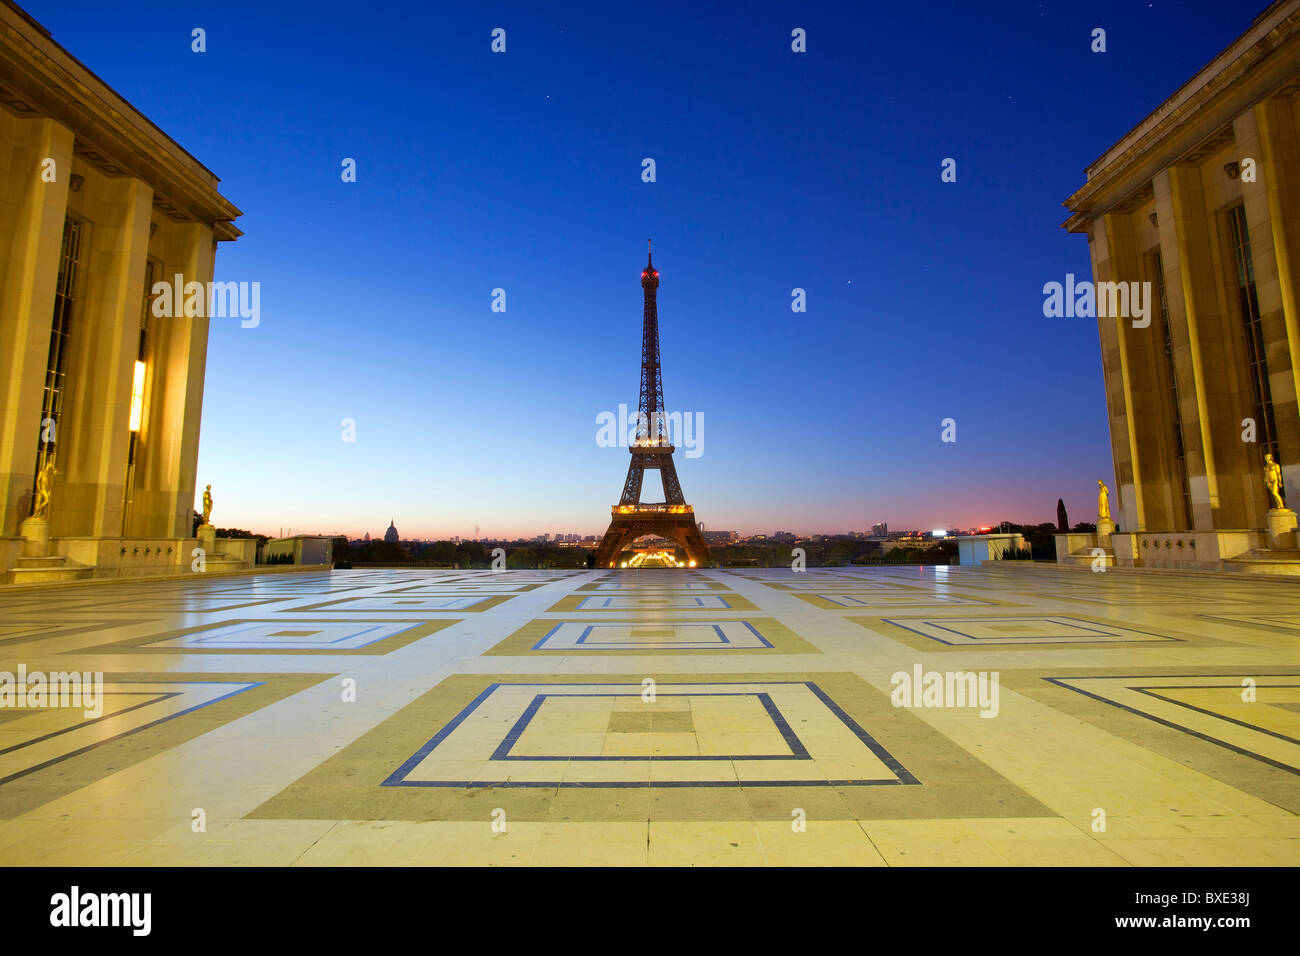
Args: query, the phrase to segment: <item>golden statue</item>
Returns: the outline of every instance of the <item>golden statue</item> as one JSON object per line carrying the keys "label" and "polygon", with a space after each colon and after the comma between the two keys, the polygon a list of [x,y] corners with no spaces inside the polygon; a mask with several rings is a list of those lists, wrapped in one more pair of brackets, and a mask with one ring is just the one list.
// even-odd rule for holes
{"label": "golden statue", "polygon": [[36,518],[48,518],[49,511],[55,474],[55,466],[52,458],[47,458],[46,463],[37,476],[36,499],[32,514]]}
{"label": "golden statue", "polygon": [[1098,520],[1109,520],[1111,516],[1109,508],[1109,490],[1102,480],[1098,479],[1099,490],[1098,495]]}
{"label": "golden statue", "polygon": [[1264,455],[1265,460],[1264,469],[1264,476],[1265,484],[1273,504],[1273,510],[1280,510],[1285,508],[1285,503],[1282,496],[1283,488],[1283,480],[1282,469],[1269,452]]}
{"label": "golden statue", "polygon": [[213,499],[211,493],[211,485],[208,484],[202,498],[203,504],[203,508],[201,522],[202,526],[210,524],[210,516],[213,505]]}

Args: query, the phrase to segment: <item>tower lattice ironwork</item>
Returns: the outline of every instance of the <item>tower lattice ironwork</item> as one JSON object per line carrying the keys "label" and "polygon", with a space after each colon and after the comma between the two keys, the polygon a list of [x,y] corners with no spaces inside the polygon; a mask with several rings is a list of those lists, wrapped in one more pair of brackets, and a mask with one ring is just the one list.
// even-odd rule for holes
{"label": "tower lattice ironwork", "polygon": [[[655,533],[682,546],[692,566],[701,567],[709,563],[709,552],[696,523],[692,506],[686,503],[675,468],[663,397],[657,305],[658,274],[648,247],[648,261],[641,275],[644,302],[639,404],[636,437],[630,447],[631,460],[619,504],[613,506],[611,522],[597,551],[595,563],[600,568],[613,567],[621,551],[639,537]],[[643,503],[641,497],[644,472],[648,469],[658,469],[664,489],[665,502]]]}

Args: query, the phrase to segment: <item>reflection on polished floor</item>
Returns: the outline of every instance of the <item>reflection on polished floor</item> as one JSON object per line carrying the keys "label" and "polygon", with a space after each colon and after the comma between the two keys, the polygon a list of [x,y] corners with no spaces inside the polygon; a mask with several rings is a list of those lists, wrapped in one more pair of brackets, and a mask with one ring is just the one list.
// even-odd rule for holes
{"label": "reflection on polished floor", "polygon": [[[1014,563],[973,568],[548,571],[355,570],[0,590],[0,862],[7,865],[378,864],[457,865],[1300,865],[1300,585],[1282,580],[1113,571],[1100,573]],[[71,673],[103,676],[98,698],[65,698],[32,689]]]}

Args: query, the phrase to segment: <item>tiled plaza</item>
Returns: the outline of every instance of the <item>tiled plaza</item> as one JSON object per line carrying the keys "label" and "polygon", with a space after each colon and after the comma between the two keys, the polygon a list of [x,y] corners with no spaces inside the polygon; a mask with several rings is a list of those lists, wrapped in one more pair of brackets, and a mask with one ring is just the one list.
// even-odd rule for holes
{"label": "tiled plaza", "polygon": [[[1082,570],[1009,562],[979,567],[577,572],[386,570],[281,573],[0,590],[0,672],[29,674],[27,697],[0,698],[0,859],[5,865],[372,864],[455,865],[1300,865],[1300,582],[1244,577]],[[93,712],[31,696],[31,675],[103,672],[102,698]]]}

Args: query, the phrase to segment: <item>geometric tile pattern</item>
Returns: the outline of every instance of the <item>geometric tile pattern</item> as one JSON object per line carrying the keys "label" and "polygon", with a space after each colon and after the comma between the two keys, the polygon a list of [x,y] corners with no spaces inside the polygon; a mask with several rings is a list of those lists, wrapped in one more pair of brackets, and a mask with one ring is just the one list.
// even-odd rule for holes
{"label": "geometric tile pattern", "polygon": [[228,651],[235,650],[315,650],[326,651],[357,650],[419,628],[420,624],[408,622],[346,622],[312,621],[296,622],[286,620],[277,622],[255,621],[228,624],[136,645],[149,648],[182,648],[188,650]]}
{"label": "geometric tile pattern", "polygon": [[676,621],[659,624],[565,621],[557,624],[532,646],[532,650],[636,650],[643,651],[677,649],[704,650],[747,650],[774,646],[749,621],[691,622]]}
{"label": "geometric tile pattern", "polygon": [[[1022,561],[975,567],[750,568],[733,570],[480,571],[407,568],[275,572],[0,589],[0,863],[72,865],[494,863],[729,863],[1201,865],[1300,865],[1300,616],[1296,582],[1182,573],[1089,572]],[[18,672],[103,672],[103,713],[6,704],[6,681]],[[893,691],[898,678],[926,672],[953,687],[975,676],[998,676],[996,707]],[[191,831],[193,808],[208,812],[209,833]],[[1106,809],[1108,830],[1092,829],[1093,809]]]}
{"label": "geometric tile pattern", "polygon": [[667,619],[615,620],[599,617],[566,616],[534,619],[484,653],[496,655],[561,654],[591,655],[682,654],[753,652],[769,652],[787,654],[820,654],[819,650],[777,620],[763,617],[731,618],[720,617],[707,620]]}
{"label": "geometric tile pattern", "polygon": [[402,597],[469,595],[476,594],[503,594],[527,592],[539,587],[540,583],[480,582],[459,582],[450,584],[408,585],[383,590],[377,593]]}
{"label": "geometric tile pattern", "polygon": [[265,605],[274,601],[274,596],[258,596],[251,600],[241,600],[235,595],[214,595],[210,596],[160,593],[148,598],[133,597],[112,599],[106,596],[70,605],[61,609],[63,613],[115,611],[145,612],[210,612],[229,611]]}
{"label": "geometric tile pattern", "polygon": [[1043,593],[1041,597],[1054,601],[1063,601],[1086,606],[1122,609],[1150,607],[1184,607],[1190,601],[1196,601],[1204,607],[1228,607],[1242,605],[1244,601],[1219,595],[1200,597],[1177,594],[1153,594],[1149,592],[1136,592],[1113,591],[1103,594],[1092,594],[1077,592]]}
{"label": "geometric tile pattern", "polygon": [[273,820],[302,816],[333,819],[481,821],[498,811],[515,821],[565,820],[588,825],[610,820],[672,821],[746,819],[790,822],[792,807],[827,818],[931,819],[951,816],[1041,818],[1052,812],[1005,777],[945,739],[908,710],[892,707],[888,695],[847,674],[811,672],[735,675],[700,673],[685,679],[660,675],[648,700],[646,677],[634,675],[457,675],[444,680],[254,810],[248,819]]}
{"label": "geometric tile pattern", "polygon": [[855,786],[917,783],[905,769],[813,683],[780,682],[703,684],[660,682],[649,700],[641,684],[568,684],[548,682],[491,685],[383,782],[388,786],[462,787],[477,786],[566,788],[791,786]]}
{"label": "geometric tile pattern", "polygon": [[85,751],[247,690],[256,685],[252,683],[104,681],[102,713],[90,717],[82,707],[57,707],[10,710],[17,718],[5,721],[0,749],[0,784],[7,783]]}
{"label": "geometric tile pattern", "polygon": [[330,602],[294,607],[293,611],[321,611],[330,613],[417,612],[444,611],[484,611],[509,599],[509,595],[488,595],[480,592],[466,594],[446,593],[431,596],[411,595],[403,593],[394,593],[363,597],[352,597]]}
{"label": "geometric tile pattern", "polygon": [[10,619],[0,624],[0,647],[7,644],[23,644],[49,637],[65,637],[77,634],[97,634],[146,625],[150,619],[115,618],[110,620],[102,618],[82,618],[77,621],[68,620],[61,623],[52,623],[46,614],[27,614],[11,613]]}
{"label": "geometric tile pattern", "polygon": [[[273,673],[176,673],[172,674],[104,673],[102,705],[88,708],[92,700],[60,701],[63,706],[30,706],[0,707],[0,834],[5,820],[40,810],[43,805],[59,806],[59,799],[95,789],[98,781],[119,780],[134,767],[318,683],[322,675]],[[258,748],[245,742],[233,765],[222,766],[214,751],[206,753],[203,768],[190,768],[185,774],[147,775],[152,782],[134,793],[133,806],[114,807],[124,796],[117,786],[68,819],[92,826],[100,816],[139,818],[151,799],[182,786],[188,778],[210,779],[213,774],[238,786],[238,768],[256,766]],[[0,862],[15,862],[12,848],[0,852]],[[14,832],[21,837],[25,829],[20,826]]]}
{"label": "geometric tile pattern", "polygon": [[597,581],[582,585],[575,590],[580,592],[595,591],[603,593],[614,592],[624,592],[642,594],[669,592],[676,594],[715,590],[726,590],[726,585],[721,582],[708,580],[692,581],[673,581],[666,579],[659,582],[651,581],[633,583],[615,580]]}
{"label": "geometric tile pattern", "polygon": [[820,608],[831,609],[860,609],[957,605],[1007,605],[1011,603],[991,600],[965,595],[942,593],[928,593],[917,590],[906,591],[872,590],[838,590],[834,591],[819,589],[818,593],[794,593],[798,598]]}
{"label": "geometric tile pattern", "polygon": [[[764,581],[765,586],[776,590],[787,591],[802,591],[820,593],[833,593],[844,591],[863,593],[895,592],[899,589],[917,591],[926,590],[914,584],[889,581],[867,581],[857,578],[834,580],[823,575],[812,581]],[[804,578],[807,574],[801,574],[800,579]]]}
{"label": "geometric tile pattern", "polygon": [[1170,641],[1176,638],[1078,617],[1019,615],[992,617],[955,617],[935,619],[913,618],[889,618],[882,621],[949,646],[971,645],[1070,644],[1084,643]]}
{"label": "geometric tile pattern", "polygon": [[672,610],[726,610],[753,609],[753,604],[731,593],[703,593],[649,590],[642,592],[618,593],[593,595],[577,594],[568,596],[552,607],[551,611],[618,611],[641,610],[649,611]]}
{"label": "geometric tile pattern", "polygon": [[416,624],[398,623],[337,623],[326,620],[296,624],[289,622],[270,623],[263,620],[252,620],[239,624],[228,624],[148,643],[149,648],[182,648],[198,650],[355,650],[412,629]]}
{"label": "geometric tile pattern", "polygon": [[[1262,628],[1289,634],[1300,636],[1300,610],[1290,613],[1273,613],[1261,614],[1257,613],[1198,615],[1207,620],[1225,623],[1251,629]],[[1295,599],[1300,600],[1300,595]]]}
{"label": "geometric tile pattern", "polygon": [[1300,775],[1300,670],[1294,674],[1247,677],[1236,675],[1097,676],[1047,678],[1051,682],[1280,769]]}
{"label": "geometric tile pattern", "polygon": [[317,618],[288,616],[274,620],[252,620],[237,618],[164,633],[152,633],[93,647],[98,652],[153,654],[167,652],[194,655],[230,654],[283,654],[292,655],[337,654],[380,655],[389,653],[457,623],[463,618],[359,620],[349,618],[339,621]]}

